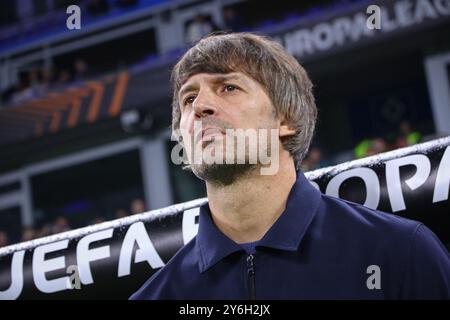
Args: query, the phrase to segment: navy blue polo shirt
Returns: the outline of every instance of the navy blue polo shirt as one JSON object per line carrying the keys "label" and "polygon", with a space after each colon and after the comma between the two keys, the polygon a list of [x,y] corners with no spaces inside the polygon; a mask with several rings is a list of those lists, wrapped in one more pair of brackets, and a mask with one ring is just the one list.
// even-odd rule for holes
{"label": "navy blue polo shirt", "polygon": [[290,192],[285,210],[260,241],[246,246],[239,245],[223,234],[213,223],[208,203],[200,208],[199,229],[197,236],[177,252],[167,265],[154,274],[130,299],[359,299],[450,299],[450,255],[438,238],[423,224],[394,215],[370,209],[361,205],[325,195],[312,186],[302,172],[298,170],[296,182]]}

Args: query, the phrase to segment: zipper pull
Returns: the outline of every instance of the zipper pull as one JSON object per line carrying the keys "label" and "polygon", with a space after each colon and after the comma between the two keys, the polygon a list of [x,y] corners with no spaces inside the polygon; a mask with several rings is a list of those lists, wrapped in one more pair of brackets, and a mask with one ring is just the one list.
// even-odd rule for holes
{"label": "zipper pull", "polygon": [[249,275],[254,275],[255,272],[254,267],[254,256],[251,254],[247,256],[247,270]]}
{"label": "zipper pull", "polygon": [[248,281],[249,299],[251,300],[255,300],[256,298],[256,293],[255,274],[254,260],[254,256],[255,255],[251,254],[247,256],[247,265]]}

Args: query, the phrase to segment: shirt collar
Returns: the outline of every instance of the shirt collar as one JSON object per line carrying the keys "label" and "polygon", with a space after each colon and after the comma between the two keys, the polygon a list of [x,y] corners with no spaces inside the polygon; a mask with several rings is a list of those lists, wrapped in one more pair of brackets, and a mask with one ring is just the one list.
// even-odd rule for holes
{"label": "shirt collar", "polygon": [[[297,250],[318,208],[321,195],[319,190],[315,189],[306,178],[301,170],[297,170],[297,178],[289,194],[285,210],[264,236],[258,243],[258,247],[264,246],[281,250],[293,251]],[[202,273],[227,256],[237,251],[243,250],[241,246],[237,244],[225,235],[217,228],[212,220],[208,202],[200,207],[199,228],[196,243],[196,249],[199,256],[199,264],[200,272]]]}

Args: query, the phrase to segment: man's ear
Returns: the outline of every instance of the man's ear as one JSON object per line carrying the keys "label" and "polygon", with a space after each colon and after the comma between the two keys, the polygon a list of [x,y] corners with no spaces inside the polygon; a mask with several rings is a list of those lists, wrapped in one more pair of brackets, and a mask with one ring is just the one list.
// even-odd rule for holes
{"label": "man's ear", "polygon": [[290,127],[285,119],[281,119],[283,120],[280,123],[279,134],[280,138],[292,136],[296,134],[296,131]]}

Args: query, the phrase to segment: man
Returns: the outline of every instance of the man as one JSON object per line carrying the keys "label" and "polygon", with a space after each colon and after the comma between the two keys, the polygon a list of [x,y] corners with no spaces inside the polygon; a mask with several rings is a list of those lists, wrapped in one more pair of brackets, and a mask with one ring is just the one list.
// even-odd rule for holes
{"label": "man", "polygon": [[[309,183],[299,168],[313,136],[317,112],[312,91],[312,85],[304,69],[273,40],[247,33],[209,36],[203,39],[187,52],[173,69],[172,78],[174,87],[173,106],[173,131],[180,134],[193,173],[206,182],[208,203],[200,208],[199,229],[197,236],[179,251],[163,268],[153,275],[130,299],[351,299],[450,298],[450,260],[448,252],[434,234],[422,224],[322,194]],[[250,154],[255,147],[248,135],[245,141],[245,153],[237,154],[234,162],[197,160],[195,154],[199,149],[217,160],[223,160],[239,147],[231,145],[237,138],[229,133],[239,129],[277,132],[276,141],[259,136],[257,146],[270,155],[272,161],[277,162],[275,172],[263,174],[263,169],[271,165],[259,158],[256,162],[250,163]],[[194,129],[199,122],[202,126],[200,131]]]}

